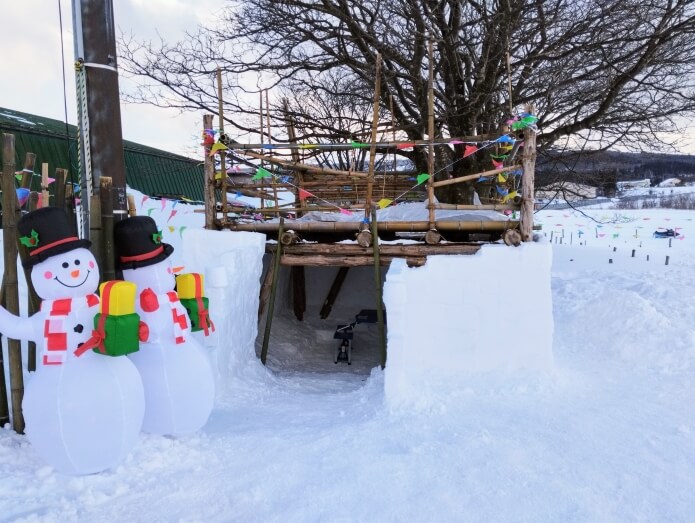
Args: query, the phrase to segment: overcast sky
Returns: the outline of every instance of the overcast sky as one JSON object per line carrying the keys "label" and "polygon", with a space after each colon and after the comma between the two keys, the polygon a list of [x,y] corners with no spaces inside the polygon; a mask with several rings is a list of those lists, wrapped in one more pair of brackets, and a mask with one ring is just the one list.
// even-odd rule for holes
{"label": "overcast sky", "polygon": [[[69,123],[76,124],[76,115],[72,11],[72,0],[1,0],[0,17],[3,23],[0,32],[0,49],[3,55],[0,64],[0,107],[65,121],[64,99],[67,100],[67,118]],[[193,30],[199,22],[208,18],[221,4],[210,0],[114,0],[115,27],[127,33],[131,32],[138,38],[156,37],[156,31],[166,39],[173,41],[182,38],[185,30]],[[196,154],[196,144],[202,128],[202,114],[183,114],[140,104],[121,104],[123,138],[142,144],[190,156]],[[63,89],[59,4],[62,10],[63,36],[65,59],[66,98]],[[128,89],[129,81],[121,76],[119,80],[121,91]]]}
{"label": "overcast sky", "polygon": [[[67,118],[69,123],[76,123],[76,116],[72,10],[71,0],[1,0],[0,19],[3,23],[0,32],[0,106],[15,110],[61,120],[65,120],[62,68],[65,67],[66,81]],[[184,37],[184,32],[194,30],[198,24],[212,18],[221,5],[221,0],[114,0],[115,21],[117,29],[143,39],[156,38],[157,32],[169,41],[177,41]],[[137,104],[121,104],[123,138],[142,144],[196,157],[200,152],[196,145],[202,126],[202,114],[185,113]],[[695,139],[690,139],[679,148],[683,153],[695,153]],[[59,4],[62,8],[64,64],[61,57],[61,39],[59,15]],[[123,77],[119,79],[121,91],[129,89],[130,81]]]}

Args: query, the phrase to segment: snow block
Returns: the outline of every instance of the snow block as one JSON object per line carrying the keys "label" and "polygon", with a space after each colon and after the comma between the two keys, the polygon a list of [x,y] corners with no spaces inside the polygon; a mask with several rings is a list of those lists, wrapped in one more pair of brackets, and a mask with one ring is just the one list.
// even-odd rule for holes
{"label": "snow block", "polygon": [[385,395],[390,405],[427,403],[428,399],[444,395],[453,387],[466,387],[466,374],[494,371],[549,370],[552,366],[552,344],[553,328],[551,282],[552,246],[546,243],[526,243],[514,248],[501,245],[484,245],[476,255],[429,256],[424,267],[408,268],[404,259],[394,259],[387,273],[383,292],[388,318],[387,361],[385,371]]}

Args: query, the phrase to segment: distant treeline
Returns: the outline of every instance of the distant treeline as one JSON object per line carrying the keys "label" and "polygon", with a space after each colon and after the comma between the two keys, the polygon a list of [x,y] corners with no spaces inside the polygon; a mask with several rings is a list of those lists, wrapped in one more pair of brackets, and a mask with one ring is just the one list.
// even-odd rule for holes
{"label": "distant treeline", "polygon": [[605,151],[562,152],[554,150],[539,151],[536,168],[536,186],[540,187],[558,182],[562,180],[599,187],[608,196],[615,191],[615,182],[620,181],[650,179],[653,187],[668,178],[678,178],[685,182],[695,182],[695,156],[679,154],[637,153]]}

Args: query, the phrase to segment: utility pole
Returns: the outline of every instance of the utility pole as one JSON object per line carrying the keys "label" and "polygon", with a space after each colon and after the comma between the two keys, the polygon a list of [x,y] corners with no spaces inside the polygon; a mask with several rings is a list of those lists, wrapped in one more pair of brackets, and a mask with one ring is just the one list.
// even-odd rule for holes
{"label": "utility pole", "polygon": [[90,228],[89,220],[91,199],[98,196],[100,191],[101,176],[112,177],[114,216],[116,220],[124,218],[127,206],[125,187],[125,168],[122,133],[113,8],[112,0],[72,0],[78,106],[81,183],[82,221],[82,237],[88,237]]}

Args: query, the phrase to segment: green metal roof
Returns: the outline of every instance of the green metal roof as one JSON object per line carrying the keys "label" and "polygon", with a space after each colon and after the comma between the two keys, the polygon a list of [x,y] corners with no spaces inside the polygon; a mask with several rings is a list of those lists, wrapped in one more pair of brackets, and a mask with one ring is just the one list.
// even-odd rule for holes
{"label": "green metal roof", "polygon": [[[77,127],[61,121],[6,109],[0,107],[0,133],[10,133],[15,135],[16,163],[17,170],[21,170],[24,165],[25,154],[29,151],[37,155],[34,171],[40,173],[42,163],[48,163],[49,176],[53,177],[57,168],[69,169],[68,180],[76,183],[79,177],[77,136]],[[186,198],[197,201],[203,201],[203,161],[197,161],[189,158],[124,140],[124,151],[126,182],[128,186],[150,196],[172,198]],[[35,176],[32,182],[31,190],[40,190],[40,176]]]}

